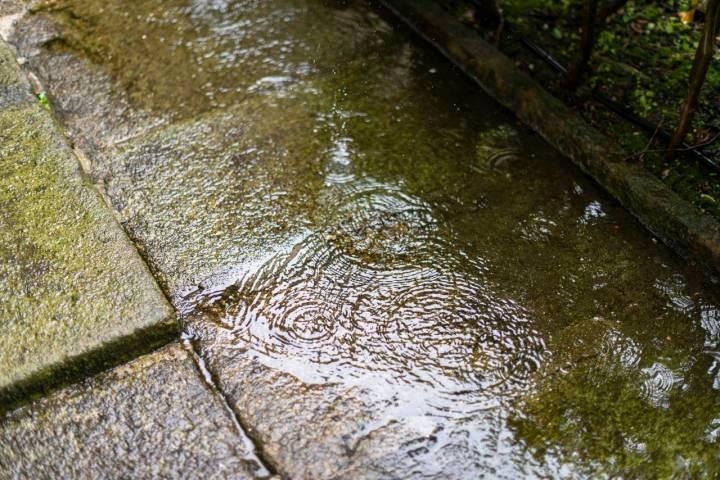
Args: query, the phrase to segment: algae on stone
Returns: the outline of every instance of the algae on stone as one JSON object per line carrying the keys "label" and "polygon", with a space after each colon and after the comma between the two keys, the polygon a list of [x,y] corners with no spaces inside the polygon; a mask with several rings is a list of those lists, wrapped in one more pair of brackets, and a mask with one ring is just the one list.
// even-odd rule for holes
{"label": "algae on stone", "polygon": [[172,338],[177,330],[173,313],[139,256],[92,185],[83,177],[77,160],[65,143],[55,124],[39,105],[0,110],[0,398],[6,400],[24,393],[40,390],[83,375],[106,364],[114,364],[138,351],[146,351]]}

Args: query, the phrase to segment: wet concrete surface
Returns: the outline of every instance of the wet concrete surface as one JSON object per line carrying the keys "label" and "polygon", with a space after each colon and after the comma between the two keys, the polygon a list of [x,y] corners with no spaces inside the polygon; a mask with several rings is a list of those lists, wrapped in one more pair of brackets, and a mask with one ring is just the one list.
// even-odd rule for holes
{"label": "wet concrete surface", "polygon": [[251,479],[264,470],[255,460],[251,445],[247,447],[231,413],[224,406],[222,400],[206,386],[189,353],[177,343],[92,379],[56,392],[49,397],[14,411],[0,422],[0,478],[94,478],[185,478],[196,475],[216,479]]}
{"label": "wet concrete surface", "polygon": [[222,391],[273,468],[291,478],[645,477],[682,476],[712,477],[718,470],[720,313],[717,289],[655,242],[630,216],[531,132],[523,128],[447,64],[378,12],[360,2],[279,1],[189,2],[177,0],[127,7],[123,2],[48,2],[20,21],[12,40],[48,89],[57,112],[92,163],[92,178],[105,194],[181,316],[184,327]]}

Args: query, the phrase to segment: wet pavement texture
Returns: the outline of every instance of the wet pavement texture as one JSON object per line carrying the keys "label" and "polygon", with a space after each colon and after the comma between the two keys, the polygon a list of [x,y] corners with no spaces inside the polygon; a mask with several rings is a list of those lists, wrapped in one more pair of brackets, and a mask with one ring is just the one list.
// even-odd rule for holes
{"label": "wet pavement texture", "polygon": [[29,92],[29,86],[8,46],[0,40],[0,412],[8,402],[58,384],[78,379],[80,371],[95,373],[164,344],[177,335],[178,328],[173,311],[137,252],[97,192],[83,174],[77,159],[66,143],[61,131]]}
{"label": "wet pavement texture", "polygon": [[49,397],[14,411],[4,419],[0,431],[0,478],[183,478],[202,473],[202,478],[246,480],[265,470],[257,461],[251,444],[247,444],[243,433],[221,399],[206,385],[189,352],[174,344],[92,379],[56,392]]}
{"label": "wet pavement texture", "polygon": [[720,302],[716,288],[658,244],[630,216],[534,134],[523,127],[438,56],[386,16],[362,2],[278,1],[152,1],[136,3],[83,1],[41,2],[19,21],[11,40],[46,87],[59,118],[92,163],[92,176],[179,312],[184,328],[218,386],[273,470],[292,478],[646,477],[689,476],[712,478],[720,469]]}

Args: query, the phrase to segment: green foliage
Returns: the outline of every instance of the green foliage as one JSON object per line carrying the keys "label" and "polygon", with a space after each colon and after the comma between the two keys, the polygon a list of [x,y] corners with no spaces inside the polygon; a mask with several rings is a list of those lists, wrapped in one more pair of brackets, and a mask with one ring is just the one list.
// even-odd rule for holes
{"label": "green foliage", "polygon": [[46,109],[46,110],[50,110],[51,108],[49,100],[46,93],[42,92],[37,95],[37,97],[38,101],[42,107]]}
{"label": "green foliage", "polygon": [[[591,73],[585,84],[626,106],[641,116],[670,130],[675,128],[687,89],[688,80],[703,23],[684,23],[678,13],[691,11],[700,3],[696,0],[669,0],[662,3],[649,0],[630,0],[625,6],[609,18],[598,34],[591,62]],[[565,65],[569,65],[577,51],[582,0],[500,0],[507,20],[520,34],[534,40]],[[701,208],[720,216],[720,205],[707,199],[720,199],[720,183],[716,177],[686,158],[668,164],[661,154],[643,156],[647,166],[683,196]],[[720,127],[720,67],[710,67],[687,143],[693,143],[707,137],[707,132]],[[629,124],[611,115],[603,116],[603,121],[597,121],[597,111],[591,118],[601,130],[617,137],[628,151],[636,152],[646,147],[651,135],[636,135]],[[567,94],[556,75],[539,79],[552,87],[554,82],[557,95]],[[715,159],[720,158],[720,147],[711,147],[704,152]],[[514,53],[528,63],[537,64],[537,58]],[[661,144],[651,146],[652,150],[662,149]],[[683,17],[686,21],[693,18],[691,13]],[[540,75],[535,67],[533,74]]]}

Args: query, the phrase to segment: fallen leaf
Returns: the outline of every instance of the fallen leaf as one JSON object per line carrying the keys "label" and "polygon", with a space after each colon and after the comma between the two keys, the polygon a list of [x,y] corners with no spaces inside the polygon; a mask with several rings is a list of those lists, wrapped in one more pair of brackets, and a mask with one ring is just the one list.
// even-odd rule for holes
{"label": "fallen leaf", "polygon": [[472,9],[468,9],[466,10],[465,10],[461,17],[461,21],[466,24],[469,25],[473,26],[476,24],[475,17],[475,11]]}
{"label": "fallen leaf", "polygon": [[678,12],[678,16],[682,23],[687,24],[689,24],[693,22],[695,11],[695,9],[690,9],[690,10],[682,12]]}
{"label": "fallen leaf", "polygon": [[716,199],[712,196],[708,194],[701,194],[700,196],[700,200],[703,204],[711,206],[715,205],[717,203]]}

